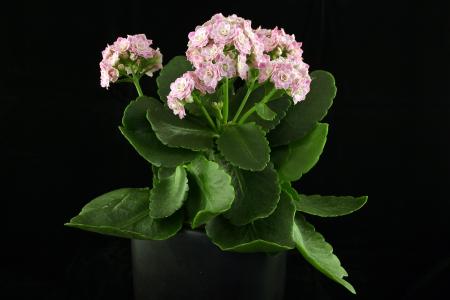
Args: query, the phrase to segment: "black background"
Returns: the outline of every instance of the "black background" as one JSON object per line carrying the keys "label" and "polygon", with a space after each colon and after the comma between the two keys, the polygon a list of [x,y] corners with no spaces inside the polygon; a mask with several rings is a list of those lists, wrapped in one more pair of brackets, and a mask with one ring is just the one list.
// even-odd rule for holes
{"label": "black background", "polygon": [[[2,220],[2,248],[1,277],[3,299],[131,299],[129,241],[75,230],[62,226],[90,199],[107,191],[121,187],[149,186],[151,171],[148,164],[136,154],[118,130],[123,109],[136,94],[131,86],[115,85],[108,92],[100,87],[98,64],[101,50],[119,36],[145,32],[162,51],[166,61],[186,50],[187,33],[216,13],[235,14],[253,20],[253,27],[283,27],[303,42],[304,56],[311,69],[325,69],[335,74],[338,90],[335,103],[326,119],[331,126],[326,150],[317,166],[297,184],[304,193],[348,195],[369,195],[369,202],[362,210],[352,215],[335,219],[309,218],[334,247],[358,292],[356,298],[311,268],[294,252],[289,254],[287,299],[442,299],[450,297],[450,232],[448,187],[450,183],[449,138],[450,121],[449,68],[450,10],[437,2],[416,6],[409,2],[350,1],[346,0],[326,1],[215,2],[133,1],[115,2],[102,1],[86,4],[75,1],[52,3],[16,3],[15,7],[2,8],[0,120],[1,124]],[[145,93],[155,95],[155,82],[147,78],[143,84]]]}

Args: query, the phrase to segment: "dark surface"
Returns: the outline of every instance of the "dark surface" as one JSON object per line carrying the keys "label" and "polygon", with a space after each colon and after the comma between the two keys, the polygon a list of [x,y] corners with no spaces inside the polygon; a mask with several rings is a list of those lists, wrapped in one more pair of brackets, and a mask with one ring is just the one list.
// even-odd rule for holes
{"label": "dark surface", "polygon": [[187,230],[178,233],[175,237],[164,241],[153,241],[133,240],[131,248],[132,254],[133,278],[135,300],[162,299],[186,299],[209,300],[213,298],[217,300],[226,300],[238,298],[243,299],[276,300],[282,300],[284,296],[286,264],[286,252],[275,255],[260,253],[255,254],[224,252],[211,243],[206,234],[197,231]]}
{"label": "dark surface", "polygon": [[[63,1],[53,4],[39,2],[17,4],[11,8],[1,10],[2,45],[1,100],[0,119],[2,131],[1,154],[3,225],[1,277],[4,288],[0,289],[1,299],[131,299],[131,282],[129,241],[65,228],[63,224],[93,197],[120,187],[142,187],[150,184],[151,170],[122,137],[118,129],[123,109],[135,93],[131,87],[116,85],[108,91],[100,88],[98,64],[101,50],[119,35],[145,32],[163,52],[166,60],[185,51],[188,32],[217,12],[234,13],[253,20],[254,27],[279,25],[303,41],[305,61],[314,69],[327,69],[336,76],[338,91],[334,106],[325,120],[331,124],[326,151],[317,166],[298,183],[297,188],[306,193],[349,195],[369,194],[369,201],[365,208],[353,215],[336,219],[308,218],[334,247],[358,293],[355,297],[314,270],[295,252],[289,252],[286,299],[443,299],[449,296],[450,232],[448,188],[450,184],[449,137],[450,128],[449,65],[449,9],[437,0],[417,8],[407,1],[309,1],[276,1],[270,4],[243,2],[219,5],[182,2],[156,1],[126,1],[117,6],[110,2],[95,6],[74,1]],[[155,95],[155,82],[149,79],[142,83],[147,94]]]}

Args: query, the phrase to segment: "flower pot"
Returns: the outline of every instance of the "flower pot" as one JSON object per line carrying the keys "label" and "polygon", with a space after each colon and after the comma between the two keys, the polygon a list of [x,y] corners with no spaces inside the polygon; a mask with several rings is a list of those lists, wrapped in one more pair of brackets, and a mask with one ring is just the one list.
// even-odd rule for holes
{"label": "flower pot", "polygon": [[212,243],[204,233],[188,230],[183,230],[170,239],[162,241],[132,240],[132,255],[134,288],[136,300],[165,299],[213,299],[217,300],[226,299],[236,299],[281,300],[284,294],[285,282],[286,256],[285,252],[274,255],[270,255],[263,253],[253,253],[249,254],[228,252],[222,251]]}

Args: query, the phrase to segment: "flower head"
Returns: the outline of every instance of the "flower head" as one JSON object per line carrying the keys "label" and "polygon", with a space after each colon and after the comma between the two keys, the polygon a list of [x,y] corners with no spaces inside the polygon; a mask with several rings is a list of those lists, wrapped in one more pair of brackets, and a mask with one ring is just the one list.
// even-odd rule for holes
{"label": "flower head", "polygon": [[191,73],[187,72],[173,82],[170,86],[171,91],[170,92],[170,97],[180,99],[178,100],[183,100],[187,98],[191,97],[191,94],[194,88],[195,83]]}
{"label": "flower head", "polygon": [[[220,76],[219,80],[225,77],[230,78],[237,75],[243,79],[247,78],[246,76],[248,68],[241,64],[244,62],[252,67],[256,64],[257,58],[261,56],[264,50],[261,43],[251,27],[251,22],[235,15],[226,17],[221,14],[216,14],[209,20],[189,34],[188,48],[186,52],[187,59],[191,62],[196,69],[203,63],[219,64]],[[237,68],[240,61],[241,67]],[[241,72],[236,71],[239,68]],[[205,86],[211,86],[209,83]],[[238,59],[239,55],[242,58]]]}
{"label": "flower head", "polygon": [[139,34],[135,35],[129,35],[127,38],[119,37],[112,45],[108,45],[102,52],[102,60],[100,63],[101,81],[100,83],[102,87],[108,88],[110,84],[116,82],[121,76],[129,77],[130,75],[137,76],[138,78],[144,74],[151,76],[158,70],[162,68],[162,56],[159,50],[151,48],[152,41],[148,39],[144,34]]}
{"label": "flower head", "polygon": [[294,35],[287,35],[283,29],[276,28],[272,29],[273,30],[258,28],[255,32],[261,42],[264,46],[264,54],[257,59],[257,67],[259,70],[259,82],[261,83],[269,79],[277,89],[284,89],[289,95],[293,97],[294,104],[305,99],[306,94],[309,92],[309,87],[311,80],[308,71],[309,66],[303,62],[301,43],[296,41]]}

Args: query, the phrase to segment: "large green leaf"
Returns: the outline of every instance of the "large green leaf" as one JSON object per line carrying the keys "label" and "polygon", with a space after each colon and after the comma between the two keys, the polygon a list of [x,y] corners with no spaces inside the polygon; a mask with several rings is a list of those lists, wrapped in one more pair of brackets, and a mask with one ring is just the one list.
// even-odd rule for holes
{"label": "large green leaf", "polygon": [[277,174],[272,165],[273,164],[269,164],[263,171],[257,172],[246,171],[235,167],[230,167],[230,172],[236,196],[231,209],[224,214],[230,221],[233,225],[245,225],[257,219],[268,217],[276,209],[280,196],[280,188]]}
{"label": "large green leaf", "polygon": [[173,58],[164,66],[156,80],[158,88],[158,94],[163,102],[167,102],[167,97],[170,92],[170,84],[176,80],[177,78],[182,76],[185,72],[193,70],[192,64],[187,60],[185,56],[177,56]]}
{"label": "large green leaf", "polygon": [[226,211],[230,208],[234,199],[235,195],[234,189],[231,183],[231,177],[216,163],[208,160],[201,156],[191,162],[187,167],[190,177],[190,189],[187,203],[186,205],[188,214],[188,218],[193,229],[207,222],[213,217]]}
{"label": "large green leaf", "polygon": [[208,223],[206,227],[206,232],[209,237],[220,249],[229,251],[244,252],[276,252],[291,249],[295,246],[292,234],[292,230],[294,223],[295,208],[290,197],[286,192],[281,192],[280,199],[277,208],[269,217],[263,219],[259,219],[247,225],[241,226],[232,225],[227,219],[222,216],[218,216]]}
{"label": "large green leaf", "polygon": [[220,136],[217,140],[218,148],[227,161],[238,167],[245,170],[260,171],[264,169],[269,161],[270,148],[264,132],[261,128],[254,123],[246,123],[243,124],[227,126]]}
{"label": "large green leaf", "polygon": [[349,214],[360,209],[367,201],[368,197],[366,196],[357,197],[347,196],[331,196],[311,195],[307,195],[299,194],[297,199],[294,198],[294,202],[297,210],[310,214],[319,216],[324,217],[333,217],[345,215]]}
{"label": "large green leaf", "polygon": [[322,123],[318,123],[314,129],[303,138],[286,146],[276,148],[272,151],[271,158],[282,179],[286,181],[297,181],[302,175],[306,173],[317,163],[325,145],[328,131],[328,124]]}
{"label": "large green leaf", "polygon": [[149,190],[146,188],[124,188],[107,193],[96,198],[83,207],[79,215],[73,218],[64,225],[89,231],[126,238],[161,240],[166,239],[176,234],[182,226],[183,220],[183,215],[181,210],[168,218],[162,219],[154,219],[149,216]]}
{"label": "large green leaf", "polygon": [[182,206],[187,197],[188,188],[188,181],[186,172],[183,166],[179,166],[175,168],[160,168],[158,172],[158,181],[150,192],[150,216],[153,218],[164,218],[170,216]]}
{"label": "large green leaf", "polygon": [[216,134],[206,127],[196,122],[192,119],[188,117],[180,119],[172,113],[169,109],[158,103],[160,105],[151,105],[147,111],[147,118],[150,122],[152,127],[160,141],[164,144],[171,147],[179,147],[194,150],[207,150],[213,147],[213,138]]}
{"label": "large green leaf", "polygon": [[131,102],[124,111],[124,115],[122,120],[123,126],[119,128],[121,132],[140,155],[152,164],[156,166],[174,167],[183,163],[191,161],[197,155],[195,152],[185,149],[176,149],[167,147],[160,142],[153,131],[146,117],[147,109],[153,105],[160,105],[157,100],[146,97],[139,97],[139,98]]}
{"label": "large green leaf", "polygon": [[317,122],[322,120],[331,106],[336,93],[336,88],[333,76],[329,73],[325,71],[315,71],[310,74],[312,79],[311,86],[311,90],[307,95],[305,100],[291,107],[290,109],[277,127],[269,133],[268,137],[272,146],[285,145],[300,139],[313,129]]}
{"label": "large green leaf", "polygon": [[321,234],[315,231],[315,228],[309,223],[305,219],[300,213],[297,213],[295,219],[293,235],[297,248],[307,261],[313,265],[318,270],[331,279],[337,282],[345,287],[354,294],[356,294],[355,290],[351,284],[342,278],[348,275],[344,268],[342,267],[338,258],[334,255],[332,246],[326,242]]}

